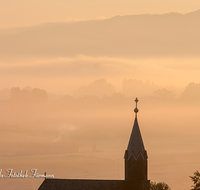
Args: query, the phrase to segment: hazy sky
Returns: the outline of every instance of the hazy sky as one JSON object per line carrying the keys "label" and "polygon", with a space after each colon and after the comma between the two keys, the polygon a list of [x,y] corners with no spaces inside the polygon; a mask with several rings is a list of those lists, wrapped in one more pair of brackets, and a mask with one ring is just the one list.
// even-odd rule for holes
{"label": "hazy sky", "polygon": [[[13,167],[14,171],[37,168],[42,172],[46,171],[53,174],[57,177],[70,178],[90,178],[123,179],[124,166],[123,157],[133,124],[134,112],[133,114],[135,96],[139,97],[140,121],[141,130],[149,157],[149,179],[169,183],[173,190],[188,190],[192,184],[189,176],[199,168],[200,104],[200,36],[200,0],[72,0],[0,0],[0,137],[1,141],[0,150],[0,160],[3,170]],[[195,12],[187,15],[174,14],[162,15],[137,15],[142,14],[163,14],[172,12],[185,13]],[[11,188],[7,187],[3,189],[24,190],[19,187]],[[79,154],[68,158],[65,154]],[[63,23],[69,21],[80,21],[84,22]],[[19,183],[12,179],[14,186]],[[118,15],[135,15],[137,16],[117,16]],[[93,95],[105,97],[99,99]],[[54,155],[50,161],[48,155]],[[96,19],[102,19],[94,21],[84,21]],[[122,94],[110,94],[114,92]]]}
{"label": "hazy sky", "polygon": [[19,63],[7,65],[2,64],[0,67],[0,75],[1,83],[0,81],[1,88],[5,88],[15,86],[25,87],[28,86],[43,88],[50,92],[65,94],[71,94],[82,85],[87,85],[91,82],[98,79],[104,78],[115,86],[118,92],[122,89],[122,82],[125,78],[130,79],[136,79],[144,81],[149,81],[162,86],[172,85],[178,87],[183,88],[191,82],[199,83],[199,74],[200,70],[199,66],[199,59],[164,59],[166,60],[158,59],[150,59],[146,60],[138,59],[135,60],[118,58],[98,57],[94,58],[85,56],[79,56],[75,58],[62,58],[42,60],[24,60],[22,65]]}
{"label": "hazy sky", "polygon": [[51,22],[77,20],[81,20],[109,18],[118,15],[149,14],[161,14],[171,12],[188,13],[200,9],[200,1],[198,0],[145,0],[95,0],[97,1],[89,0],[75,0],[71,1],[63,0],[10,0],[5,1],[1,0],[0,13],[0,18],[1,28],[8,27],[16,26],[35,25],[45,22]]}

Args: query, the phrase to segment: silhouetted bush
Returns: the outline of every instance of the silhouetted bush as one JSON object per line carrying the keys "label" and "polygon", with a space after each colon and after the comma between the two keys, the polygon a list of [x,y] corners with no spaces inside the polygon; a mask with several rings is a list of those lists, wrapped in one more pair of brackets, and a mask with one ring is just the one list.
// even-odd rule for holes
{"label": "silhouetted bush", "polygon": [[157,183],[155,182],[150,182],[150,190],[171,190],[171,189],[166,183],[162,182]]}
{"label": "silhouetted bush", "polygon": [[200,190],[200,174],[198,170],[195,172],[194,171],[194,176],[189,176],[193,182],[194,184],[192,187],[194,188],[190,190]]}

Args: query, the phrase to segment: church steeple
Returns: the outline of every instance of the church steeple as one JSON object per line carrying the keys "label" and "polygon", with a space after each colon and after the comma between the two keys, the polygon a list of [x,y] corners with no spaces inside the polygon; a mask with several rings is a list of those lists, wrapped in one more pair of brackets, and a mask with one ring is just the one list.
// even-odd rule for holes
{"label": "church steeple", "polygon": [[144,146],[141,134],[138,123],[137,116],[138,111],[137,104],[139,100],[136,97],[135,103],[136,101],[136,108],[134,109],[135,115],[135,119],[132,131],[127,149],[125,152],[125,180],[147,180],[147,153],[144,147]]}

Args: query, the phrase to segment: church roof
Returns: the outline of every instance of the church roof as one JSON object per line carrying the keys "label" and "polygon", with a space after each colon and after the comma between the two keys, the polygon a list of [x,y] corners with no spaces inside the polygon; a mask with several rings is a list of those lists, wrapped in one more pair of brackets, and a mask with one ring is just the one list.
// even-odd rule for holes
{"label": "church roof", "polygon": [[97,180],[79,179],[45,179],[41,186],[40,186],[38,190],[125,190],[124,185],[125,182],[122,180]]}
{"label": "church roof", "polygon": [[38,189],[39,190],[147,190],[149,186],[149,182],[148,180],[140,181],[136,181],[116,180],[97,180],[79,179],[45,179],[41,185]]}

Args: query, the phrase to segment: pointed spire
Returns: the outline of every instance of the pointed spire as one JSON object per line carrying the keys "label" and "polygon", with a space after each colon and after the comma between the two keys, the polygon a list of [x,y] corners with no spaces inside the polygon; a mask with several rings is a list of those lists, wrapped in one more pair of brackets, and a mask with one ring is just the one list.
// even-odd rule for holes
{"label": "pointed spire", "polygon": [[128,152],[128,156],[129,154],[128,159],[129,159],[132,154],[137,158],[141,152],[142,155],[144,155],[145,150],[141,134],[138,123],[137,116],[138,111],[139,111],[137,107],[137,104],[139,100],[136,97],[135,103],[136,101],[136,108],[134,109],[135,115],[135,119],[132,131],[129,142],[127,150]]}
{"label": "pointed spire", "polygon": [[140,154],[138,153],[143,153],[145,150],[142,138],[139,127],[137,118],[136,116],[134,123],[131,135],[128,146],[127,151],[128,149],[129,156],[131,156],[132,152],[136,157]]}

